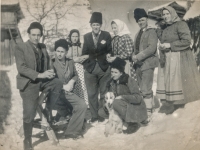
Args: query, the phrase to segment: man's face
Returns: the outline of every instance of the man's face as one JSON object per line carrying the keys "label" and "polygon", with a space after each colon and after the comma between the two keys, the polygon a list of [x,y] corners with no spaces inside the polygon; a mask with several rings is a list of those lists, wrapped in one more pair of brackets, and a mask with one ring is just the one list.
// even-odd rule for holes
{"label": "man's face", "polygon": [[31,29],[29,35],[29,39],[32,43],[37,45],[39,42],[41,37],[41,33],[40,29]]}
{"label": "man's face", "polygon": [[62,47],[58,47],[56,50],[56,55],[59,61],[60,61],[64,60],[67,53],[67,51]]}
{"label": "man's face", "polygon": [[148,25],[148,19],[145,17],[143,17],[139,19],[138,22],[139,27],[142,29],[146,28]]}
{"label": "man's face", "polygon": [[111,78],[114,80],[118,80],[122,74],[123,73],[118,70],[119,69],[114,68],[111,68]]}
{"label": "man's face", "polygon": [[77,43],[79,38],[78,34],[79,33],[75,32],[73,34],[72,32],[71,39],[72,44],[73,43]]}
{"label": "man's face", "polygon": [[100,32],[101,24],[97,23],[93,23],[91,24],[92,30],[95,34],[98,34]]}

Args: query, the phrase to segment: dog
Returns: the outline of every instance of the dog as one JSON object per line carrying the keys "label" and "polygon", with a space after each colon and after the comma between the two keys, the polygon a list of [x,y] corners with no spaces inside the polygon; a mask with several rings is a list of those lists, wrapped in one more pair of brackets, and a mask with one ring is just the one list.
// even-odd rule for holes
{"label": "dog", "polygon": [[105,105],[109,113],[109,117],[108,121],[105,126],[105,131],[104,133],[106,137],[109,135],[113,135],[115,133],[122,133],[123,122],[121,118],[120,118],[118,114],[113,108],[113,104],[115,97],[114,93],[112,92],[107,92],[105,95]]}

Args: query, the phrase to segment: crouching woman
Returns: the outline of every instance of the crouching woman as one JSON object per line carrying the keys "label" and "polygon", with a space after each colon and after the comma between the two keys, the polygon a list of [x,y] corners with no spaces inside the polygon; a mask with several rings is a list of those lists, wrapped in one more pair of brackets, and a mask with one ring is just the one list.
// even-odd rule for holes
{"label": "crouching woman", "polygon": [[[124,71],[126,63],[125,61],[119,58],[116,58],[111,64],[111,79],[107,84],[107,91],[113,92],[115,96],[115,99],[113,103],[113,109],[116,111],[123,121],[127,122],[128,126],[126,130],[122,132],[129,134],[136,132],[139,127],[139,123],[147,123],[147,114],[146,107],[139,89],[138,85],[135,80],[130,77],[129,76],[129,75],[124,73]],[[98,112],[101,117],[108,118],[108,112],[105,107],[101,109]]]}
{"label": "crouching woman", "polygon": [[53,65],[55,69],[56,74],[58,77],[58,79],[62,81],[63,85],[63,91],[60,96],[60,99],[57,101],[56,106],[58,113],[64,118],[67,114],[66,109],[63,109],[66,105],[70,103],[73,107],[72,116],[70,120],[67,128],[65,132],[64,133],[64,137],[66,138],[70,138],[77,139],[82,137],[82,132],[84,121],[85,115],[87,108],[85,101],[81,98],[76,95],[73,91],[74,91],[74,86],[76,82],[78,77],[75,71],[74,61],[65,57],[68,51],[68,43],[65,39],[61,39],[55,42],[55,59]]}

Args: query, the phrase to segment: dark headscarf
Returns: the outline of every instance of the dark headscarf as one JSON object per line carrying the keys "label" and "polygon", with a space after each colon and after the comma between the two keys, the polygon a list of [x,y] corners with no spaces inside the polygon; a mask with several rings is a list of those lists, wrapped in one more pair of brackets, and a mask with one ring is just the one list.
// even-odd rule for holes
{"label": "dark headscarf", "polygon": [[[69,46],[71,46],[75,45],[81,47],[80,38],[80,32],[76,29],[72,29],[69,34],[68,37],[69,41],[68,45],[69,43]],[[78,39],[77,43],[72,43],[71,38],[71,37],[74,32],[76,32],[78,35]]]}
{"label": "dark headscarf", "polygon": [[111,64],[111,68],[114,68],[118,70],[123,73],[125,69],[126,61],[122,59],[117,57]]}

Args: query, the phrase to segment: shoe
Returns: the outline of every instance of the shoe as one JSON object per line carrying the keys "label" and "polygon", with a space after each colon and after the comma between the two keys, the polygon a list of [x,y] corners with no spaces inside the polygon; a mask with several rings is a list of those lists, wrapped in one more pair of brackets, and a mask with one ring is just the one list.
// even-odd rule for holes
{"label": "shoe", "polygon": [[68,134],[64,135],[64,138],[67,139],[71,139],[75,140],[79,139],[84,138],[83,135],[79,134]]}
{"label": "shoe", "polygon": [[141,122],[142,127],[143,126],[147,126],[150,121],[147,119]]}
{"label": "shoe", "polygon": [[99,116],[98,118],[98,122],[103,122],[105,119],[104,118]]}
{"label": "shoe", "polygon": [[94,123],[98,121],[98,118],[91,118],[90,123]]}
{"label": "shoe", "polygon": [[137,123],[131,123],[133,122],[129,123],[128,122],[128,126],[126,130],[123,130],[123,133],[126,134],[131,134],[136,132],[140,127],[141,126]]}

